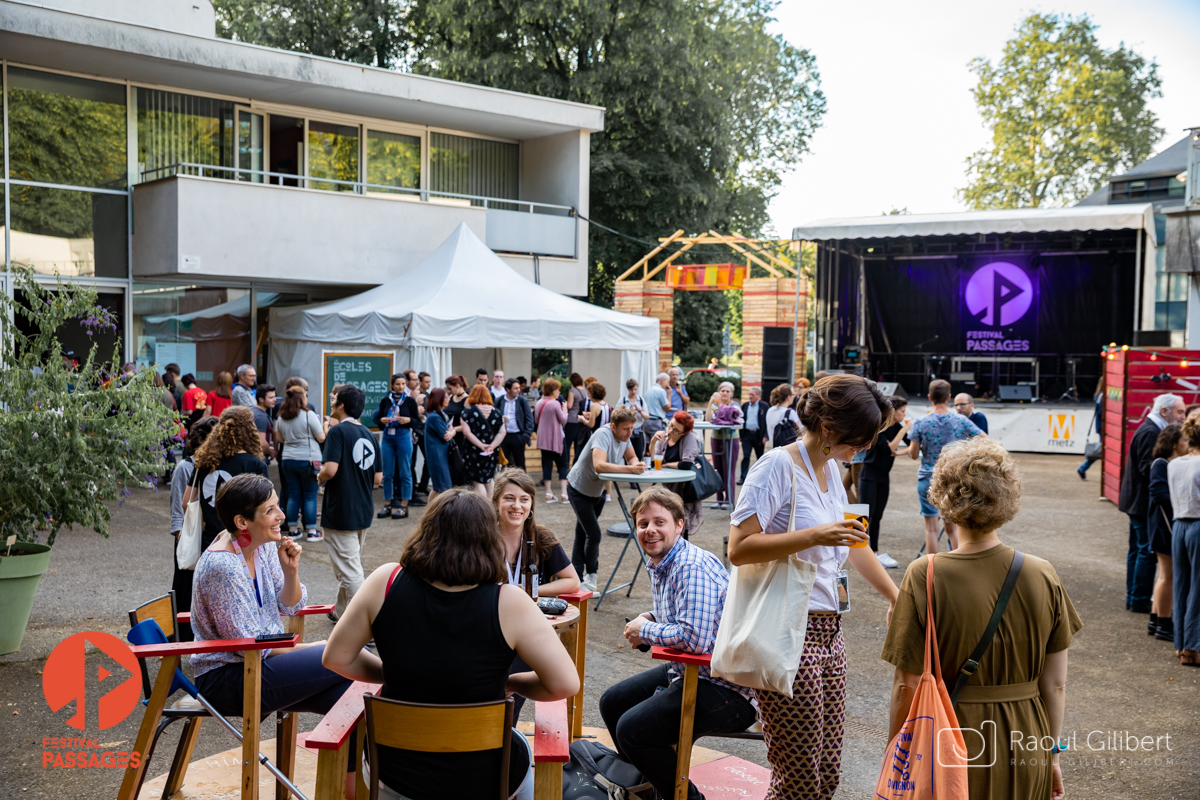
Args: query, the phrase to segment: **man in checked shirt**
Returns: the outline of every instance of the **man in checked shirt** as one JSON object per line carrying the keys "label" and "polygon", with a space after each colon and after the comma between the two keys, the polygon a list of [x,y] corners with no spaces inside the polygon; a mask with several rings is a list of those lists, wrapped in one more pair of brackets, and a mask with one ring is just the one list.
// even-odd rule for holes
{"label": "man in checked shirt", "polygon": [[[682,538],[685,511],[677,494],[657,486],[639,494],[631,507],[639,542],[649,559],[654,602],[653,611],[644,613],[626,624],[624,635],[633,648],[643,644],[671,647],[687,653],[712,653],[728,586],[728,574],[717,557]],[[662,797],[672,797],[682,697],[682,666],[664,664],[609,687],[600,698],[600,712],[620,755],[639,769]],[[751,691],[711,676],[708,668],[700,668],[694,723],[694,739],[710,733],[732,733],[746,730],[757,718]],[[689,785],[688,800],[701,800],[703,796],[694,785]]]}

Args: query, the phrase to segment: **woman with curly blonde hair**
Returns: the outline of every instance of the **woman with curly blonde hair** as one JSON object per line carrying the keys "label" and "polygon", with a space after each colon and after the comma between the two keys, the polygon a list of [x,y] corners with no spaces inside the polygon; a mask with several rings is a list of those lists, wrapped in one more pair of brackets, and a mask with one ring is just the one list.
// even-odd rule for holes
{"label": "woman with curly blonde hair", "polygon": [[216,427],[195,453],[196,473],[183,498],[184,509],[193,500],[200,501],[204,525],[201,543],[203,552],[225,528],[219,518],[215,506],[216,495],[222,484],[239,474],[251,473],[269,477],[266,463],[262,459],[263,451],[251,408],[242,406],[231,406],[223,412]]}
{"label": "woman with curly blonde hair", "polygon": [[[1067,649],[1082,623],[1053,566],[1042,559],[1025,554],[1008,603],[991,642],[957,698],[956,711],[960,727],[982,732],[982,736],[967,736],[968,755],[973,764],[992,765],[987,769],[967,769],[968,791],[970,798],[1062,798],[1063,786],[1057,746],[1065,709]],[[937,554],[933,593],[937,650],[947,689],[952,690],[984,634],[1017,553],[999,540],[998,529],[1015,517],[1020,505],[1021,479],[1015,462],[999,442],[981,436],[949,444],[941,453],[933,472],[928,498],[944,519],[959,526],[959,545],[953,552]],[[898,732],[909,714],[913,694],[923,670],[926,618],[926,576],[930,555],[909,565],[889,626],[882,657],[896,667],[892,696],[889,740]]]}

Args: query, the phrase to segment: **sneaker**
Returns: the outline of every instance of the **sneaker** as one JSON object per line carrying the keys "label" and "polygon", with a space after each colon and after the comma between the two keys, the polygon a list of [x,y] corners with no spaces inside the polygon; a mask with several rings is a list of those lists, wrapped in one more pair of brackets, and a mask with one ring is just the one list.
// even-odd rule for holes
{"label": "sneaker", "polygon": [[877,555],[878,560],[884,567],[889,569],[898,568],[898,562],[887,553],[882,553]]}
{"label": "sneaker", "polygon": [[390,517],[392,512],[392,504],[388,503],[387,502],[377,514],[377,519],[386,519]]}
{"label": "sneaker", "polygon": [[1082,481],[1087,481],[1088,479],[1086,473],[1082,467],[1076,470],[1078,475]]}
{"label": "sneaker", "polygon": [[307,541],[312,542],[323,541],[323,532],[315,529],[307,532]]}
{"label": "sneaker", "polygon": [[605,492],[605,502],[611,502],[612,499],[610,494],[607,492]]}
{"label": "sneaker", "polygon": [[585,577],[581,583],[581,587],[585,590],[593,592],[598,591],[597,586],[597,580],[598,576],[597,573],[585,573]]}

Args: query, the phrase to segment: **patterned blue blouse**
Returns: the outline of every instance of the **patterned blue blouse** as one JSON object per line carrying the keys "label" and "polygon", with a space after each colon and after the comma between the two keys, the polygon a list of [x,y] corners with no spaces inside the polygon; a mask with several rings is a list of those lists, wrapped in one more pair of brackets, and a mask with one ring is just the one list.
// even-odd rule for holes
{"label": "patterned blue blouse", "polygon": [[[260,622],[254,586],[247,578],[240,558],[234,553],[223,550],[206,550],[198,561],[194,575],[191,611],[191,623],[196,641],[245,638],[253,638],[262,633],[284,633],[280,615],[293,616],[307,603],[307,588],[301,583],[301,598],[295,605],[286,606],[278,599],[285,582],[275,542],[266,542],[257,549],[257,576],[267,623],[266,631]],[[243,653],[237,652],[198,654],[190,657],[195,677],[224,664],[243,662]],[[264,658],[271,653],[263,650]],[[252,556],[246,552],[247,561]]]}

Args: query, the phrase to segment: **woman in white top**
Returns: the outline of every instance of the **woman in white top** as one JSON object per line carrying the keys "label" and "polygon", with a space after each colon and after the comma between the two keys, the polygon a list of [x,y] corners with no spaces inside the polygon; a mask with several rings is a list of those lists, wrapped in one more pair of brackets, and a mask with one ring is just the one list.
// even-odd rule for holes
{"label": "woman in white top", "polygon": [[[285,510],[288,528],[295,523],[298,534],[307,529],[311,540],[317,533],[317,477],[322,459],[321,445],[325,439],[324,427],[318,415],[308,408],[307,389],[299,384],[289,387],[279,413],[275,432],[276,442],[283,444],[283,457],[279,463],[280,478],[287,484],[287,506]],[[302,514],[304,528],[299,527],[297,516]]]}
{"label": "woman in white top", "polygon": [[1188,455],[1171,460],[1167,467],[1169,486],[1174,517],[1172,536],[1174,643],[1177,655],[1184,666],[1200,666],[1200,418],[1190,417],[1183,423],[1183,437],[1188,443]]}
{"label": "woman in white top", "polygon": [[790,408],[794,394],[794,389],[788,384],[784,383],[774,388],[770,395],[771,407],[767,410],[766,421],[766,431],[768,448],[775,446],[773,440],[775,428],[785,417],[795,425],[798,430],[800,426],[800,421],[795,409]]}
{"label": "woman in white top", "polygon": [[[731,518],[729,557],[734,566],[761,563],[797,556],[816,565],[817,573],[810,600],[805,646],[790,698],[780,693],[755,689],[772,772],[769,798],[832,797],[839,781],[846,692],[846,656],[839,615],[839,589],[845,594],[843,565],[847,560],[889,603],[889,619],[899,591],[867,544],[868,538],[860,521],[843,519],[843,506],[847,501],[835,462],[851,460],[855,452],[869,447],[891,418],[891,406],[874,383],[853,375],[832,375],[806,393],[799,414],[805,432],[798,442],[766,452],[751,468]],[[790,530],[794,501],[796,530]]]}

